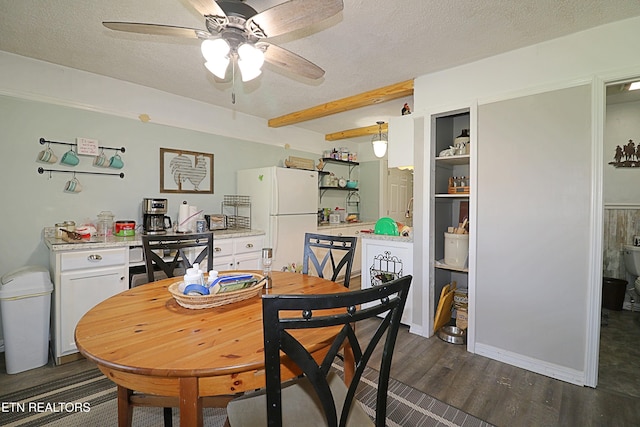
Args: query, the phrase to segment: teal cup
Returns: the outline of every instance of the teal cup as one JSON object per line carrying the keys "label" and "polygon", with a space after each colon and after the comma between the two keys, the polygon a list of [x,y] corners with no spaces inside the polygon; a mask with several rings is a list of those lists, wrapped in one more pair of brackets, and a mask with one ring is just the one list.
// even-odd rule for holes
{"label": "teal cup", "polygon": [[75,152],[72,150],[68,150],[70,151],[65,152],[62,157],[61,160],[61,164],[67,164],[65,165],[75,166],[79,164],[79,159]]}
{"label": "teal cup", "polygon": [[109,166],[112,168],[119,169],[123,168],[124,164],[119,154],[114,154],[116,155],[112,156],[109,162]]}

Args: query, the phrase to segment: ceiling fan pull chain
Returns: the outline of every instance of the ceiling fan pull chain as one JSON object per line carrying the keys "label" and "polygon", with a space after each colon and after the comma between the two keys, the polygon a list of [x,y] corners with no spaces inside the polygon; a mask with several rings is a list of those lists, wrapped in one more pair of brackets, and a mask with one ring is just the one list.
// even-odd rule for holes
{"label": "ceiling fan pull chain", "polygon": [[232,62],[232,104],[235,104],[235,66],[236,60],[234,57],[234,60]]}

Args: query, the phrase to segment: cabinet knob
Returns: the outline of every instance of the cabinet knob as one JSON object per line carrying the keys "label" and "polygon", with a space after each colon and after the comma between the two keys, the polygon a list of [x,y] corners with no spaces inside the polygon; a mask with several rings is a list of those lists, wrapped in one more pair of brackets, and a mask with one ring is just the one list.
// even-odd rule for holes
{"label": "cabinet knob", "polygon": [[219,247],[215,247],[214,250],[216,252],[220,252],[222,249]]}
{"label": "cabinet knob", "polygon": [[92,254],[87,257],[88,260],[94,262],[102,260],[102,256],[98,254]]}
{"label": "cabinet knob", "polygon": [[246,243],[246,248],[252,248],[254,245],[252,243],[248,243],[247,245]]}
{"label": "cabinet knob", "polygon": [[343,235],[343,233],[339,232],[338,231],[337,236],[342,237]]}

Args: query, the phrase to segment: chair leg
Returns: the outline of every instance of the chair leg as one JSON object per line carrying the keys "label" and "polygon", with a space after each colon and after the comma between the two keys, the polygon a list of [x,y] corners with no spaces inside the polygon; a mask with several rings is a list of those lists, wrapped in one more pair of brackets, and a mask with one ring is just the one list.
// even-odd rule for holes
{"label": "chair leg", "polygon": [[170,407],[164,407],[163,410],[164,426],[167,427],[172,427],[172,408]]}

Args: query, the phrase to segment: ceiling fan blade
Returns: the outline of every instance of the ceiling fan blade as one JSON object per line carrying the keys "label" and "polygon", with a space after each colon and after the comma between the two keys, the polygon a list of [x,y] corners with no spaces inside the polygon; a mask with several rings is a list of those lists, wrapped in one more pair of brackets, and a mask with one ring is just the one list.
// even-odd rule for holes
{"label": "ceiling fan blade", "polygon": [[112,30],[137,33],[156,35],[171,36],[187,38],[205,38],[212,35],[206,31],[198,29],[157,24],[138,23],[118,22],[103,22],[104,26]]}
{"label": "ceiling fan blade", "polygon": [[224,18],[226,19],[227,17],[225,13],[215,0],[189,0],[192,6],[201,14],[206,17],[211,16]]}
{"label": "ceiling fan blade", "polygon": [[301,76],[313,79],[319,79],[325,74],[324,70],[306,59],[290,51],[275,45],[264,42],[260,42],[255,46],[260,47],[266,46],[265,51],[265,61],[290,71]]}
{"label": "ceiling fan blade", "polygon": [[245,27],[251,34],[259,38],[265,38],[274,37],[289,32],[297,30],[321,21],[335,15],[343,9],[343,0],[290,0],[259,13],[248,19]]}

